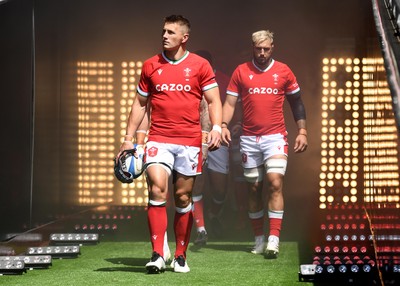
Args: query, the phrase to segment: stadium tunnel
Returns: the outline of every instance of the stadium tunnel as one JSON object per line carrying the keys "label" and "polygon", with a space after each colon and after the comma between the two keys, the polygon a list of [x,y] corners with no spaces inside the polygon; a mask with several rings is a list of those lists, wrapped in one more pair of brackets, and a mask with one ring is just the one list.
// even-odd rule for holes
{"label": "stadium tunnel", "polygon": [[[0,235],[3,254],[16,255],[31,238],[34,244],[46,243],[55,229],[64,233],[100,233],[102,238],[147,239],[146,219],[147,193],[145,178],[141,177],[128,185],[119,183],[112,174],[113,159],[120,145],[130,105],[134,96],[143,61],[160,50],[159,36],[162,19],[168,14],[183,14],[191,20],[192,28],[189,50],[208,50],[213,56],[215,67],[229,75],[237,65],[251,58],[250,35],[254,30],[269,29],[275,32],[275,58],[289,64],[298,78],[307,112],[310,147],[306,153],[298,155],[290,151],[288,169],[284,184],[285,214],[282,241],[298,241],[301,266],[305,265],[305,273],[300,272],[299,280],[312,280],[316,283],[335,278],[346,281],[365,278],[369,281],[398,281],[400,222],[398,211],[400,207],[398,148],[398,83],[399,41],[399,1],[347,1],[289,0],[277,3],[231,0],[229,7],[221,1],[203,1],[200,6],[175,0],[154,2],[120,0],[116,2],[101,0],[93,1],[9,0],[0,2],[0,29],[3,39],[0,49],[2,60],[1,76],[4,82],[0,88],[2,112],[1,131],[4,135],[0,148],[3,160],[0,185]],[[251,231],[235,232],[238,205],[232,191],[223,214],[227,227],[226,236],[239,240],[252,241]],[[294,141],[295,127],[290,112],[286,110],[290,143]],[[351,276],[353,265],[372,267],[366,275]]]}

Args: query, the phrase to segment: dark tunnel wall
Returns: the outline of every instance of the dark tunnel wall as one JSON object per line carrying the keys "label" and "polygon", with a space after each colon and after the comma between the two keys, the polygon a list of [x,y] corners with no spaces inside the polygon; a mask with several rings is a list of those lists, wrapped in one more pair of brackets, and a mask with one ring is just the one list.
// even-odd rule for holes
{"label": "dark tunnel wall", "polygon": [[0,89],[0,118],[1,122],[0,127],[1,138],[0,143],[0,157],[2,163],[0,167],[0,234],[6,233],[10,231],[16,231],[15,224],[21,229],[22,225],[29,222],[31,207],[31,169],[33,118],[33,65],[32,54],[33,50],[32,39],[32,3],[28,0],[0,3],[0,76],[1,80]]}
{"label": "dark tunnel wall", "polygon": [[[32,107],[31,88],[31,40],[33,35],[35,42],[35,146],[33,176],[33,195],[30,201],[30,165],[26,162],[18,165],[25,178],[16,180],[15,175],[3,164],[1,210],[24,204],[23,218],[27,222],[42,223],[53,219],[57,211],[71,208],[74,203],[76,167],[73,155],[76,150],[76,118],[72,115],[74,106],[73,65],[77,60],[111,61],[116,63],[134,58],[143,60],[160,51],[160,37],[163,18],[170,14],[182,14],[189,18],[192,24],[191,38],[188,46],[189,50],[208,49],[213,55],[216,67],[229,74],[240,63],[251,58],[250,37],[252,32],[261,29],[269,29],[275,32],[275,58],[288,64],[296,74],[302,89],[304,101],[308,112],[309,149],[305,154],[296,155],[290,152],[289,165],[285,183],[285,195],[288,208],[287,220],[310,216],[310,209],[317,206],[320,124],[320,72],[321,58],[325,56],[327,42],[333,39],[354,39],[356,55],[361,56],[366,54],[366,39],[374,36],[374,25],[369,1],[357,0],[322,1],[318,0],[246,1],[177,1],[140,1],[118,0],[114,1],[94,0],[79,1],[39,0],[33,1],[13,0],[0,5],[1,32],[10,39],[0,46],[2,60],[7,62],[1,69],[2,78],[13,77],[1,86],[3,122],[10,122],[11,112],[21,113],[13,128],[8,124],[2,126],[3,138],[14,138],[2,141],[1,151],[7,161],[17,166],[16,159],[10,154],[23,152],[24,158],[29,157],[29,122],[34,119],[29,114]],[[295,125],[288,112],[289,141],[292,145]],[[35,34],[31,35],[32,27],[29,18],[34,4],[35,24]],[[23,224],[12,219],[7,221],[12,224],[15,231],[21,230]],[[301,231],[303,224],[293,223],[295,230]],[[11,62],[11,54],[15,59],[19,53],[17,65]],[[31,217],[26,211],[31,203],[33,212]],[[10,196],[5,193],[11,189],[18,195]],[[3,96],[15,90],[16,97]],[[299,201],[304,202],[304,208],[295,207]],[[22,19],[14,23],[16,15]],[[19,49],[13,49],[11,45],[18,45]]]}

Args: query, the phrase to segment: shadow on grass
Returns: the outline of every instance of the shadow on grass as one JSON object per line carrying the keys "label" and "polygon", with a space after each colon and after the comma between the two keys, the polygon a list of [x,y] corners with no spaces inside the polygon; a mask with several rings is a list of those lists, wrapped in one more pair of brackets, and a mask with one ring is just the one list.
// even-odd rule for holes
{"label": "shadow on grass", "polygon": [[139,267],[112,267],[100,268],[93,271],[102,272],[130,272],[141,273],[145,274],[146,273],[146,269],[143,266]]}
{"label": "shadow on grass", "polygon": [[222,244],[216,243],[209,243],[205,245],[193,245],[189,246],[189,250],[193,252],[198,252],[202,250],[203,249],[208,249],[233,252],[231,251],[249,252],[251,248],[251,247],[247,245],[239,244],[231,243],[233,244],[221,243]]}
{"label": "shadow on grass", "polygon": [[144,266],[148,261],[148,259],[142,258],[123,257],[121,258],[106,258],[105,261],[106,261],[119,266],[102,268],[97,269],[94,271],[109,272],[141,272],[146,273],[146,270]]}

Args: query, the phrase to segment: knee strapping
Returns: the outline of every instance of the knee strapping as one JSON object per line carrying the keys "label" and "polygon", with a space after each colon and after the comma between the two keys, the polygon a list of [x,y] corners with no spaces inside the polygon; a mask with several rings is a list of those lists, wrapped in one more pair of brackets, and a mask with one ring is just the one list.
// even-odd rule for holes
{"label": "knee strapping", "polygon": [[285,159],[267,159],[264,165],[265,167],[266,173],[278,173],[284,175],[285,175],[286,170],[287,166],[287,160]]}
{"label": "knee strapping", "polygon": [[191,202],[187,207],[183,208],[175,207],[176,212],[181,214],[188,213],[188,212],[193,210],[193,205]]}
{"label": "knee strapping", "polygon": [[150,199],[148,205],[151,206],[155,206],[159,207],[160,206],[164,206],[166,205],[166,201],[160,201],[162,202],[158,201],[155,201]]}
{"label": "knee strapping", "polygon": [[257,182],[261,182],[263,179],[264,173],[264,169],[261,165],[261,167],[252,168],[248,168],[244,169],[244,176],[247,182],[253,183]]}

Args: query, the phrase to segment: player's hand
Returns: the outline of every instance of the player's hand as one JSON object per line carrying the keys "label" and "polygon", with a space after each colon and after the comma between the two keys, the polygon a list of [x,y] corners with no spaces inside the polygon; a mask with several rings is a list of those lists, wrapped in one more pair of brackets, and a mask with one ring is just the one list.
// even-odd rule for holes
{"label": "player's hand", "polygon": [[307,136],[306,135],[298,134],[295,140],[294,151],[296,153],[300,153],[306,151],[306,150],[308,146]]}
{"label": "player's hand", "polygon": [[135,148],[134,147],[133,142],[129,141],[124,141],[121,145],[119,151],[120,152],[116,155],[115,160],[116,164],[118,160],[123,151],[131,149]]}
{"label": "player's hand", "polygon": [[207,145],[208,143],[208,150],[211,151],[217,150],[220,147],[221,143],[221,133],[216,130],[211,130],[208,135],[208,140]]}
{"label": "player's hand", "polygon": [[228,146],[229,146],[231,141],[231,137],[230,130],[227,128],[222,128],[222,142]]}

